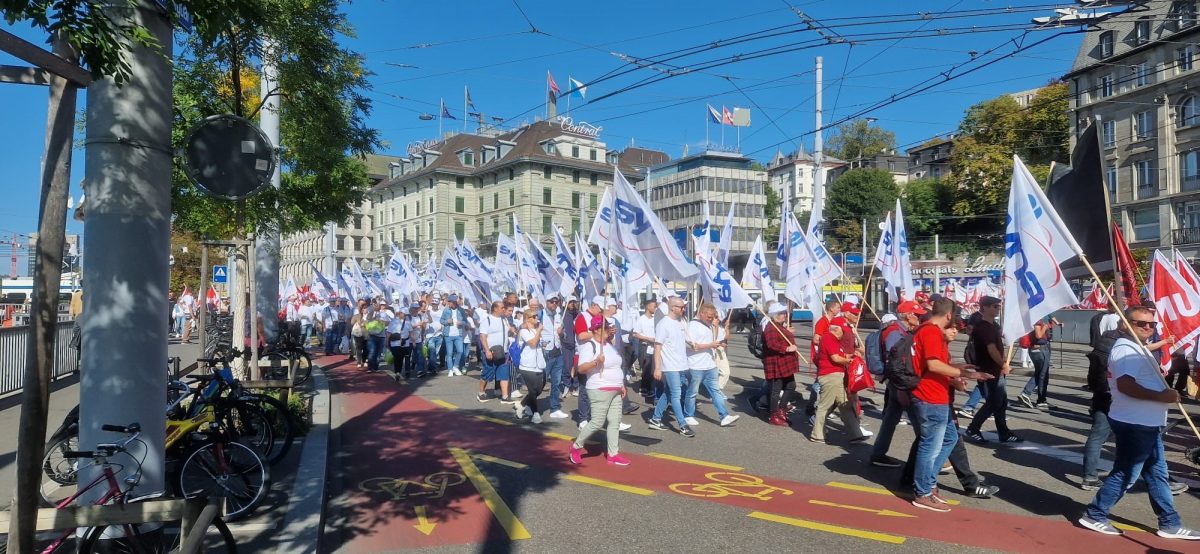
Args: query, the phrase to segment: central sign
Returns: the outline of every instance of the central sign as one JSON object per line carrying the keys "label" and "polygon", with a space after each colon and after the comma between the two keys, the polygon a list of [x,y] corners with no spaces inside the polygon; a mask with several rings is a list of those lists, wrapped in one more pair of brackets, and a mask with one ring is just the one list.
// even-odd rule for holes
{"label": "central sign", "polygon": [[603,127],[593,125],[587,122],[580,121],[577,125],[571,117],[565,117],[560,119],[560,126],[563,131],[591,138],[597,138]]}
{"label": "central sign", "polygon": [[407,146],[407,153],[411,156],[416,156],[422,154],[425,150],[430,149],[439,141],[431,140],[427,140],[425,141],[418,141],[411,143]]}

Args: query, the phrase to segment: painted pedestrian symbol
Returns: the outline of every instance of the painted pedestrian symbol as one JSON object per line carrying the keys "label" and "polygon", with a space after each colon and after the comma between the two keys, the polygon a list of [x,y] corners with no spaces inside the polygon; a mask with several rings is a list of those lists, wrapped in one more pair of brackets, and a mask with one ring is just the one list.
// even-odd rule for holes
{"label": "painted pedestrian symbol", "polygon": [[228,279],[228,270],[227,266],[221,265],[212,266],[212,279],[213,283],[226,283]]}

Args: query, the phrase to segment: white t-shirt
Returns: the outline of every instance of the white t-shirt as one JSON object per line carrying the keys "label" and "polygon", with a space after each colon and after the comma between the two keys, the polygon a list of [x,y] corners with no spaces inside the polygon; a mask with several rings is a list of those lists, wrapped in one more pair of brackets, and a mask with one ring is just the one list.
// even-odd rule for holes
{"label": "white t-shirt", "polygon": [[[622,360],[620,354],[612,344],[605,344],[602,350],[605,358],[602,367],[588,372],[586,388],[592,390],[604,388],[624,389],[624,374],[621,368]],[[601,351],[596,341],[586,341],[578,346],[578,364],[588,363],[595,359]]]}
{"label": "white t-shirt", "polygon": [[649,337],[653,338],[655,335],[655,316],[648,316],[643,314],[637,318],[632,329],[634,332],[645,337]]}
{"label": "white t-shirt", "polygon": [[[688,336],[691,342],[701,344],[719,342],[725,338],[724,328],[718,325],[715,339],[711,327],[698,320],[691,320],[687,327]],[[695,351],[688,347],[688,364],[690,369],[703,370],[711,369],[716,367],[712,349],[706,349]]]}
{"label": "white t-shirt", "polygon": [[427,314],[427,318],[428,324],[426,328],[426,337],[441,337],[443,326],[441,322],[441,317],[445,309],[431,309]]}
{"label": "white t-shirt", "polygon": [[1166,387],[1157,364],[1145,348],[1126,338],[1116,340],[1111,350],[1108,366],[1108,380],[1112,398],[1111,406],[1107,417],[1121,422],[1152,427],[1162,426],[1166,424],[1168,404],[1154,401],[1137,399],[1119,392],[1116,382],[1121,376],[1130,375],[1140,386],[1153,391],[1164,391]]}
{"label": "white t-shirt", "polygon": [[194,313],[195,297],[189,293],[182,296],[181,299],[186,311],[186,315],[190,315]]}
{"label": "white t-shirt", "polygon": [[455,324],[459,323],[463,323],[461,319],[465,316],[465,312],[461,308],[457,309],[449,309],[451,313],[451,318],[449,322],[446,326],[447,332],[447,336],[452,337],[456,337],[461,336],[462,330]]}
{"label": "white t-shirt", "polygon": [[[544,341],[535,330],[522,328],[518,335],[523,347],[520,356],[519,364],[519,368],[523,371],[542,372],[546,366],[546,362],[544,354]],[[532,347],[528,345],[528,341],[532,340],[534,337],[538,337],[537,346]]]}
{"label": "white t-shirt", "polygon": [[1118,329],[1120,325],[1120,315],[1116,313],[1112,313],[1103,315],[1099,323],[1099,330],[1101,333],[1112,330]]}
{"label": "white t-shirt", "polygon": [[531,314],[531,318],[541,316],[540,320],[543,326],[541,341],[542,347],[547,351],[559,349],[561,345],[557,330],[560,324],[559,319],[550,311],[543,308],[541,311]]}
{"label": "white t-shirt", "polygon": [[686,335],[683,321],[672,319],[668,317],[661,320],[655,328],[655,339],[656,347],[661,353],[661,367],[655,368],[665,372],[674,371],[684,371],[688,370],[686,351]]}
{"label": "white t-shirt", "polygon": [[393,321],[396,315],[389,308],[375,311],[370,320],[376,320],[384,322],[386,325],[384,333],[384,337],[389,332]]}
{"label": "white t-shirt", "polygon": [[481,335],[486,337],[487,345],[489,349],[496,346],[500,346],[506,349],[508,345],[506,341],[507,337],[507,327],[502,317],[488,314],[480,322],[480,331]]}
{"label": "white t-shirt", "polygon": [[298,310],[298,314],[299,320],[302,324],[312,324],[314,317],[314,307],[310,305],[304,305]]}

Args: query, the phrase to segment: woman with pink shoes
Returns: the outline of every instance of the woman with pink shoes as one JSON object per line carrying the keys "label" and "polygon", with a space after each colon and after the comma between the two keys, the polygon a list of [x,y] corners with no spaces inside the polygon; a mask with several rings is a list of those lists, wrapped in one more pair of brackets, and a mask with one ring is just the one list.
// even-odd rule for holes
{"label": "woman with pink shoes", "polygon": [[575,371],[587,374],[586,393],[591,404],[591,417],[587,425],[581,429],[579,435],[569,448],[569,459],[574,464],[581,464],[585,450],[583,445],[590,436],[602,428],[606,428],[607,440],[607,463],[611,465],[629,466],[631,461],[618,452],[619,432],[622,413],[622,401],[626,392],[620,352],[611,344],[610,339],[615,333],[615,326],[598,317],[591,325],[592,339],[577,345],[578,366]]}

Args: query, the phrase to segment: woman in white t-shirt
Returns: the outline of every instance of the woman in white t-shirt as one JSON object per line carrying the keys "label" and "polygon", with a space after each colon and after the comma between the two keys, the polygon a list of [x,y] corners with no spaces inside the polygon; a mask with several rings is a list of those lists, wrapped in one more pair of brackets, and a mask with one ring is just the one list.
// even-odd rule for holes
{"label": "woman in white t-shirt", "polygon": [[548,345],[543,343],[543,325],[538,317],[527,317],[524,321],[518,334],[518,339],[521,345],[521,350],[518,363],[520,373],[528,390],[527,394],[515,407],[518,419],[524,417],[531,417],[531,421],[536,424],[542,422],[537,402],[538,397],[544,388],[546,363],[545,352]]}
{"label": "woman in white t-shirt", "polygon": [[630,460],[619,453],[618,446],[623,400],[626,391],[621,355],[608,338],[617,331],[615,327],[601,319],[592,325],[592,339],[577,346],[578,363],[576,371],[587,374],[586,391],[591,407],[591,418],[569,449],[569,460],[575,464],[581,464],[585,441],[594,433],[605,426],[607,433],[607,463],[611,465],[630,466]]}

